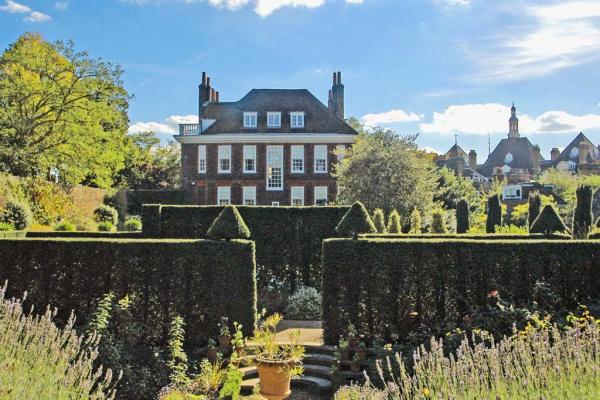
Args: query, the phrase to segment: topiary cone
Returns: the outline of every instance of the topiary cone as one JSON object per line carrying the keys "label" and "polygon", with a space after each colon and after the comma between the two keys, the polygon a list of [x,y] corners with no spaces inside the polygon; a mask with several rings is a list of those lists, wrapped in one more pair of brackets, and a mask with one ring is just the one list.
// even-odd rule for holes
{"label": "topiary cone", "polygon": [[223,239],[227,240],[236,239],[246,239],[250,238],[251,233],[238,211],[236,207],[232,205],[228,205],[220,213],[207,231],[207,236],[211,239],[218,240]]}
{"label": "topiary cone", "polygon": [[401,231],[401,225],[400,216],[398,212],[394,209],[390,214],[388,218],[388,228],[387,226],[388,233],[397,234],[403,233]]}
{"label": "topiary cone", "polygon": [[373,217],[373,222],[376,228],[378,233],[387,233],[387,228],[385,224],[385,220],[384,213],[382,209],[377,208],[374,212]]}
{"label": "topiary cone", "polygon": [[533,223],[530,229],[530,233],[541,233],[545,235],[549,235],[555,232],[566,232],[567,228],[566,226],[552,205],[546,205],[538,216]]}
{"label": "topiary cone", "polygon": [[336,228],[336,232],[343,237],[355,237],[359,234],[366,233],[377,233],[377,230],[373,222],[364,206],[361,202],[355,202],[352,206],[342,218]]}

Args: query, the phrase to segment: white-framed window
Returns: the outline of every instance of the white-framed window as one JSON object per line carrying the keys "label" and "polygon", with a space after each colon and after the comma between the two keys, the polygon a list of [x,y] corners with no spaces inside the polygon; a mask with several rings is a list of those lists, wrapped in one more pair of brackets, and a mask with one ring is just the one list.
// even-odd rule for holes
{"label": "white-framed window", "polygon": [[256,145],[243,145],[243,173],[256,173]]}
{"label": "white-framed window", "polygon": [[281,127],[281,112],[267,112],[267,128],[277,128]]}
{"label": "white-framed window", "polygon": [[291,173],[304,173],[304,145],[291,145]]}
{"label": "white-framed window", "polygon": [[344,145],[337,145],[336,147],[336,151],[337,161],[340,162],[345,158],[346,146]]}
{"label": "white-framed window", "polygon": [[304,128],[304,116],[305,116],[304,112],[291,112],[290,114],[291,128]]}
{"label": "white-framed window", "polygon": [[257,112],[244,112],[243,117],[243,124],[244,128],[256,128],[257,126]]}
{"label": "white-framed window", "polygon": [[327,173],[327,154],[328,152],[327,145],[314,145],[314,173]]}
{"label": "white-framed window", "polygon": [[198,173],[206,173],[206,169],[207,165],[206,166],[207,161],[206,154],[206,145],[198,145]]}
{"label": "white-framed window", "polygon": [[218,173],[231,173],[231,145],[218,145]]}
{"label": "white-framed window", "polygon": [[256,187],[254,186],[244,186],[243,189],[243,205],[248,206],[255,206],[256,204]]}
{"label": "white-framed window", "polygon": [[304,206],[304,187],[302,186],[292,186],[291,189],[291,205],[294,206]]}
{"label": "white-framed window", "polygon": [[503,189],[503,196],[502,194],[503,199],[522,199],[522,190],[521,186],[504,186]]}
{"label": "white-framed window", "polygon": [[278,201],[273,201],[272,204],[273,207],[278,207],[280,206],[280,202]]}
{"label": "white-framed window", "polygon": [[267,146],[266,165],[267,175],[266,190],[283,190],[283,146]]}
{"label": "white-framed window", "polygon": [[217,205],[228,205],[232,202],[231,201],[230,197],[231,191],[229,186],[219,186],[217,189]]}
{"label": "white-framed window", "polygon": [[328,187],[326,186],[315,186],[314,189],[314,205],[319,206],[325,206],[328,202]]}

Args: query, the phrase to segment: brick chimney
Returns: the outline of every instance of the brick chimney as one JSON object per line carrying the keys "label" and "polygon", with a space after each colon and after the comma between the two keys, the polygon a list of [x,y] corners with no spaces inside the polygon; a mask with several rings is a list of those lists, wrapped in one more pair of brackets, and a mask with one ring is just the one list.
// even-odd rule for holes
{"label": "brick chimney", "polygon": [[332,88],[329,93],[329,99],[328,104],[330,111],[339,117],[344,119],[344,86],[342,83],[341,72],[333,72],[333,84]]}
{"label": "brick chimney", "polygon": [[541,169],[540,165],[541,163],[541,153],[539,145],[534,145],[533,148],[533,172],[536,173],[540,171]]}
{"label": "brick chimney", "polygon": [[551,153],[551,159],[552,161],[556,161],[560,155],[560,152],[558,148],[552,148]]}
{"label": "brick chimney", "polygon": [[473,150],[470,150],[468,155],[469,159],[469,166],[471,169],[475,169],[477,166],[477,155],[476,151],[472,149]]}
{"label": "brick chimney", "polygon": [[203,110],[206,103],[210,101],[211,97],[210,77],[207,76],[206,72],[202,72],[202,80],[199,86],[199,118],[202,119],[203,115]]}

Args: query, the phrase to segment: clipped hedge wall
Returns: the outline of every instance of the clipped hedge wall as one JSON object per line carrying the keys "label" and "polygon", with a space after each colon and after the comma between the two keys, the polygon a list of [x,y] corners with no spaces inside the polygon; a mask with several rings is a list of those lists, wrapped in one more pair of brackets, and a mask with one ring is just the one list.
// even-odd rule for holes
{"label": "clipped hedge wall", "polygon": [[[254,207],[236,206],[251,233],[251,238],[256,244],[256,260],[260,270],[259,277],[262,285],[274,280],[287,285],[293,290],[301,283],[305,286],[320,287],[321,277],[321,270],[320,266],[322,239],[336,237],[335,228],[349,208],[348,206],[339,207]],[[205,238],[208,229],[222,210],[222,206],[192,206],[144,205],[142,215],[144,236],[170,238]]]}
{"label": "clipped hedge wall", "polygon": [[21,238],[25,237],[29,233],[26,231],[21,230],[19,231],[0,231],[0,239],[5,238]]}
{"label": "clipped hedge wall", "polygon": [[485,305],[489,293],[497,289],[503,299],[521,307],[530,302],[535,282],[542,278],[559,297],[566,309],[600,300],[600,243],[593,241],[558,241],[444,240],[328,239],[323,242],[323,322],[325,343],[334,344],[345,331],[350,320],[364,334],[370,337],[380,336],[389,340],[392,334],[399,334],[401,339],[406,339],[410,333],[420,327],[456,326],[476,306]]}
{"label": "clipped hedge wall", "polygon": [[243,324],[247,334],[251,334],[255,323],[256,307],[255,253],[254,243],[247,241],[166,240],[52,239],[35,239],[0,239],[0,281],[9,280],[9,296],[20,296],[24,291],[28,291],[27,302],[33,301],[37,310],[43,310],[48,304],[58,308],[58,322],[65,322],[71,310],[75,310],[81,324],[87,322],[104,294],[112,291],[118,299],[127,295],[137,297],[132,313],[141,323],[150,342],[166,343],[170,321],[178,314],[185,318],[188,343],[193,346],[204,344],[208,337],[216,337],[221,315]]}
{"label": "clipped hedge wall", "polygon": [[373,239],[377,238],[386,239],[436,239],[447,240],[454,239],[477,240],[544,240],[548,239],[559,240],[570,240],[572,236],[565,234],[554,234],[547,236],[540,234],[519,235],[517,234],[365,234],[359,236],[362,238],[368,238]]}
{"label": "clipped hedge wall", "polygon": [[163,189],[161,190],[127,190],[125,194],[127,209],[127,213],[132,214],[139,215],[144,204],[163,204],[182,205],[186,203],[186,196],[185,191],[179,190],[173,190]]}
{"label": "clipped hedge wall", "polygon": [[95,238],[118,239],[141,239],[143,235],[139,232],[113,232],[79,231],[39,231],[31,232],[26,232],[25,237],[30,238]]}

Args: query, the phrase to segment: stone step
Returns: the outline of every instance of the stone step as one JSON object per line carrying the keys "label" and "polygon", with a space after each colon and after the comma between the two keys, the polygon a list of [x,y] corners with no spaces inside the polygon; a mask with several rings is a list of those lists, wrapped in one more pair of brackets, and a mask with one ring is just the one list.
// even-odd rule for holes
{"label": "stone step", "polygon": [[[292,380],[291,385],[292,389],[297,388],[302,388],[312,392],[321,394],[326,393],[331,393],[332,385],[330,380],[312,376],[299,375]],[[259,378],[252,378],[242,380],[241,394],[246,395],[251,394],[254,388],[259,382]]]}
{"label": "stone step", "polygon": [[[332,373],[330,366],[317,365],[309,364],[303,364],[304,370],[303,375],[308,376],[321,378],[330,380]],[[256,366],[247,366],[249,367],[239,368],[242,373],[243,379],[252,379],[258,377],[258,372]]]}
{"label": "stone step", "polygon": [[305,345],[305,350],[308,355],[308,353],[315,354],[328,354],[333,355],[334,351],[335,353],[336,348],[335,346],[327,345]]}
{"label": "stone step", "polygon": [[309,353],[307,353],[302,361],[307,364],[320,365],[327,366],[331,366],[334,360],[334,356],[329,354]]}

